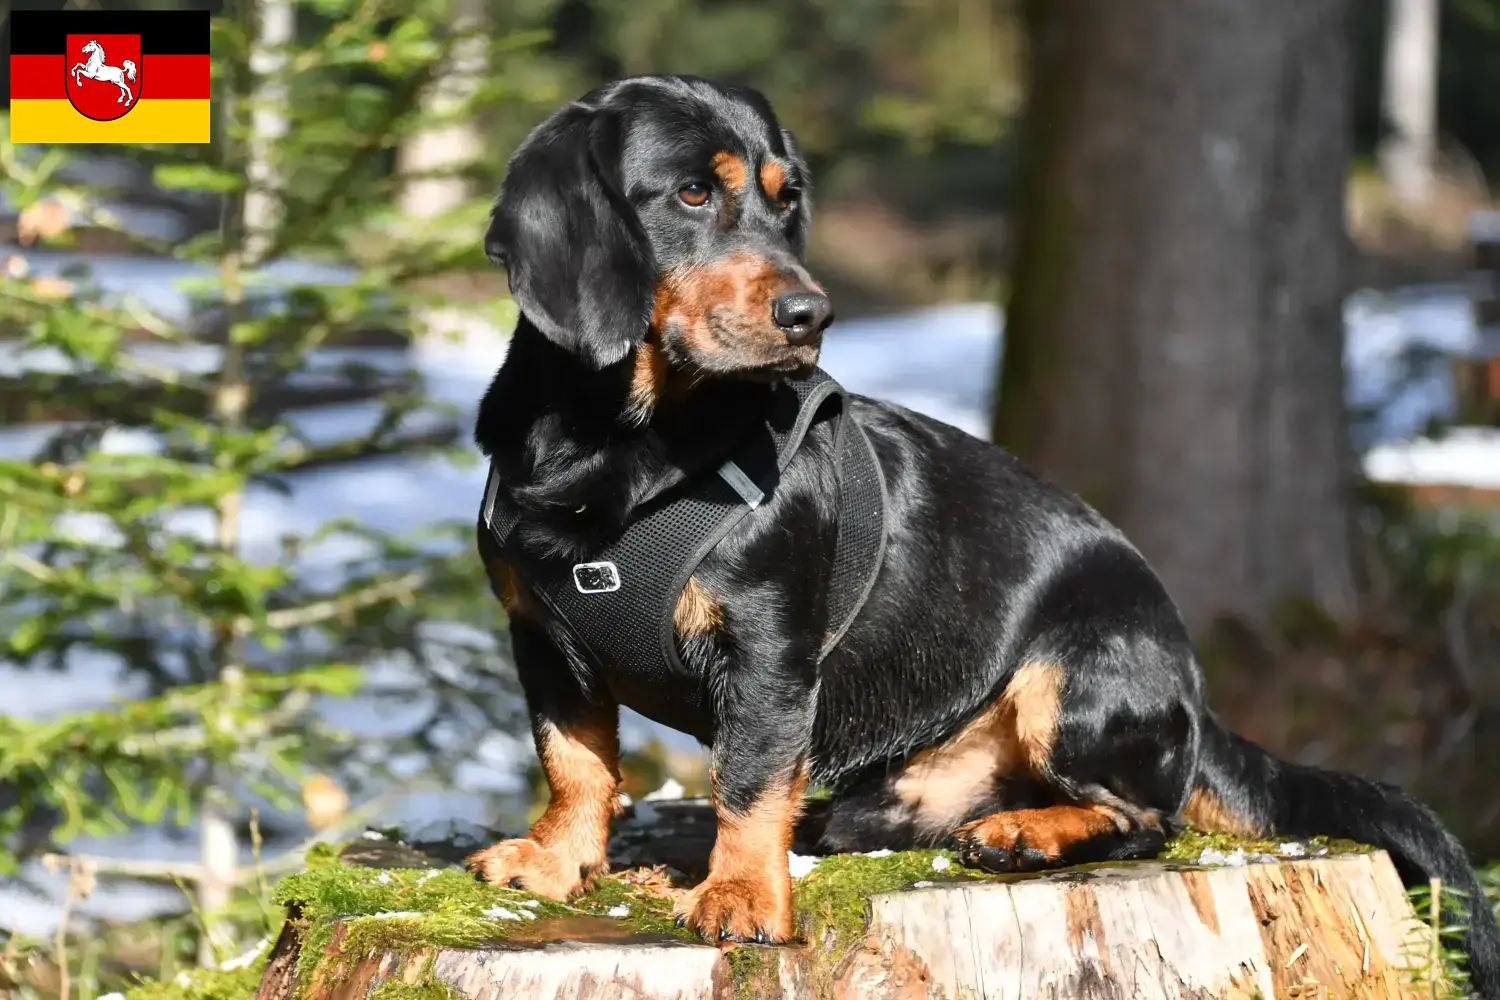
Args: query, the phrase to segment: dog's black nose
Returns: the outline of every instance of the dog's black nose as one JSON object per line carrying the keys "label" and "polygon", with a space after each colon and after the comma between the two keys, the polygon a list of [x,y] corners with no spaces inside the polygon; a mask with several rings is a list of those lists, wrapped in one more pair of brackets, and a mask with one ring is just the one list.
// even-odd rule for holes
{"label": "dog's black nose", "polygon": [[799,290],[782,294],[774,300],[772,307],[773,318],[777,325],[785,331],[788,341],[796,346],[815,342],[833,319],[833,307],[830,299],[824,294],[806,290]]}

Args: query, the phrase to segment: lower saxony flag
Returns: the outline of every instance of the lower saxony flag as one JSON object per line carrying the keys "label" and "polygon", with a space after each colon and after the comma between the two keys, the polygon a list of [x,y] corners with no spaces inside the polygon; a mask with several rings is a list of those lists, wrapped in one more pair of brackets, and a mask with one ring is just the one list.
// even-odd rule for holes
{"label": "lower saxony flag", "polygon": [[16,143],[207,143],[211,137],[210,98],[209,12],[205,11],[37,11],[11,11],[10,94],[10,141]]}

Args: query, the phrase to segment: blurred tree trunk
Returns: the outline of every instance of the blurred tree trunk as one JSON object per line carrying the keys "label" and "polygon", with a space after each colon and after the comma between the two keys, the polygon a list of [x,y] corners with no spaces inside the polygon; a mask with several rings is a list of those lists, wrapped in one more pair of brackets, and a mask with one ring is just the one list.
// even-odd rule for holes
{"label": "blurred tree trunk", "polygon": [[1439,41],[1439,0],[1390,0],[1384,60],[1382,107],[1393,133],[1382,144],[1380,158],[1383,172],[1394,193],[1407,204],[1420,205],[1427,201],[1431,193],[1436,154],[1436,126]]}
{"label": "blurred tree trunk", "polygon": [[[484,83],[488,66],[484,30],[489,20],[482,0],[452,0],[450,28],[457,34],[444,71],[439,74],[421,102],[425,117],[435,123],[413,134],[397,152],[396,171],[403,179],[398,206],[409,222],[431,230],[440,225],[442,217],[463,205],[474,195],[474,185],[464,173],[480,160],[485,149],[477,118],[463,110]],[[467,338],[476,323],[471,309],[422,306],[413,308],[414,325],[431,335]]]}
{"label": "blurred tree trunk", "polygon": [[1342,301],[1345,291],[1344,185],[1350,145],[1348,0],[1032,0],[1028,13],[1032,44],[1031,86],[1014,272],[994,437],[1042,472],[1082,494],[1128,533],[1163,577],[1197,634],[1223,615],[1264,626],[1287,599],[1313,598],[1337,616],[1353,610],[1355,589],[1350,497],[1353,468],[1342,398]]}
{"label": "blurred tree trunk", "polygon": [[[249,183],[239,207],[238,228],[227,231],[220,273],[226,278],[225,305],[232,316],[240,313],[245,304],[240,272],[245,265],[258,263],[273,244],[283,216],[280,193],[283,179],[277,165],[276,145],[287,133],[285,69],[286,51],[295,34],[295,8],[291,0],[248,0],[241,8],[253,40],[250,58],[250,131],[244,154],[245,175]],[[198,961],[203,967],[217,964],[233,933],[225,923],[235,886],[240,845],[235,824],[235,786],[226,768],[210,766],[199,804],[199,861],[203,870],[196,888],[196,906],[203,930],[198,942]],[[231,340],[225,347],[212,405],[214,418],[225,430],[241,431],[250,400],[245,346]],[[242,647],[239,637],[223,627],[216,631],[212,654],[213,678],[234,686],[243,680]],[[226,554],[237,554],[241,543],[243,493],[231,493],[222,498],[216,511],[215,542]],[[226,218],[234,217],[226,204]]]}
{"label": "blurred tree trunk", "polygon": [[281,191],[285,179],[280,168],[277,146],[286,136],[289,126],[287,111],[290,99],[286,76],[287,52],[295,37],[296,9],[292,0],[260,0],[248,6],[256,12],[257,26],[249,67],[254,79],[246,172],[249,185],[245,193],[242,212],[243,237],[242,258],[253,265],[268,252],[283,218]]}
{"label": "blurred tree trunk", "polygon": [[460,205],[472,195],[472,186],[460,173],[483,156],[483,142],[476,119],[453,120],[456,113],[485,81],[486,64],[485,37],[479,33],[484,23],[484,6],[481,0],[453,0],[451,27],[462,36],[455,42],[448,67],[435,82],[424,101],[424,112],[438,124],[415,133],[397,152],[397,171],[406,178],[399,201],[403,213],[414,219],[432,219]]}

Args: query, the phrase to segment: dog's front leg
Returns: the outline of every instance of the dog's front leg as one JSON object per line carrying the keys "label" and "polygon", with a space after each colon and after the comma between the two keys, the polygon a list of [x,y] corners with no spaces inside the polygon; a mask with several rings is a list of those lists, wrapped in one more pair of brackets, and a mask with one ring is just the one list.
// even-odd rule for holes
{"label": "dog's front leg", "polygon": [[785,942],[795,935],[788,853],[806,789],[814,702],[809,684],[780,672],[758,669],[731,668],[719,704],[710,775],[718,829],[707,878],[679,902],[679,920],[710,940]]}
{"label": "dog's front leg", "polygon": [[548,805],[524,838],[502,841],[469,857],[467,866],[489,882],[514,887],[559,900],[567,899],[607,867],[606,849],[610,822],[621,809],[618,796],[618,705],[601,698],[586,698],[558,649],[534,625],[512,624],[513,648],[532,720],[534,740],[550,792]]}

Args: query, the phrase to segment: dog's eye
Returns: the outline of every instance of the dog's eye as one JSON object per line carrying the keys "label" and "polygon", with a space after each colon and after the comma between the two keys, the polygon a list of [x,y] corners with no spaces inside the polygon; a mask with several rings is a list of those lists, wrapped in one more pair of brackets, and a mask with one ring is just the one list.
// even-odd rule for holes
{"label": "dog's eye", "polygon": [[700,207],[708,202],[711,190],[707,184],[699,182],[693,182],[680,188],[678,194],[681,201],[692,207]]}
{"label": "dog's eye", "polygon": [[777,206],[780,211],[788,211],[793,209],[797,206],[801,196],[801,191],[794,189],[784,188],[777,197]]}

